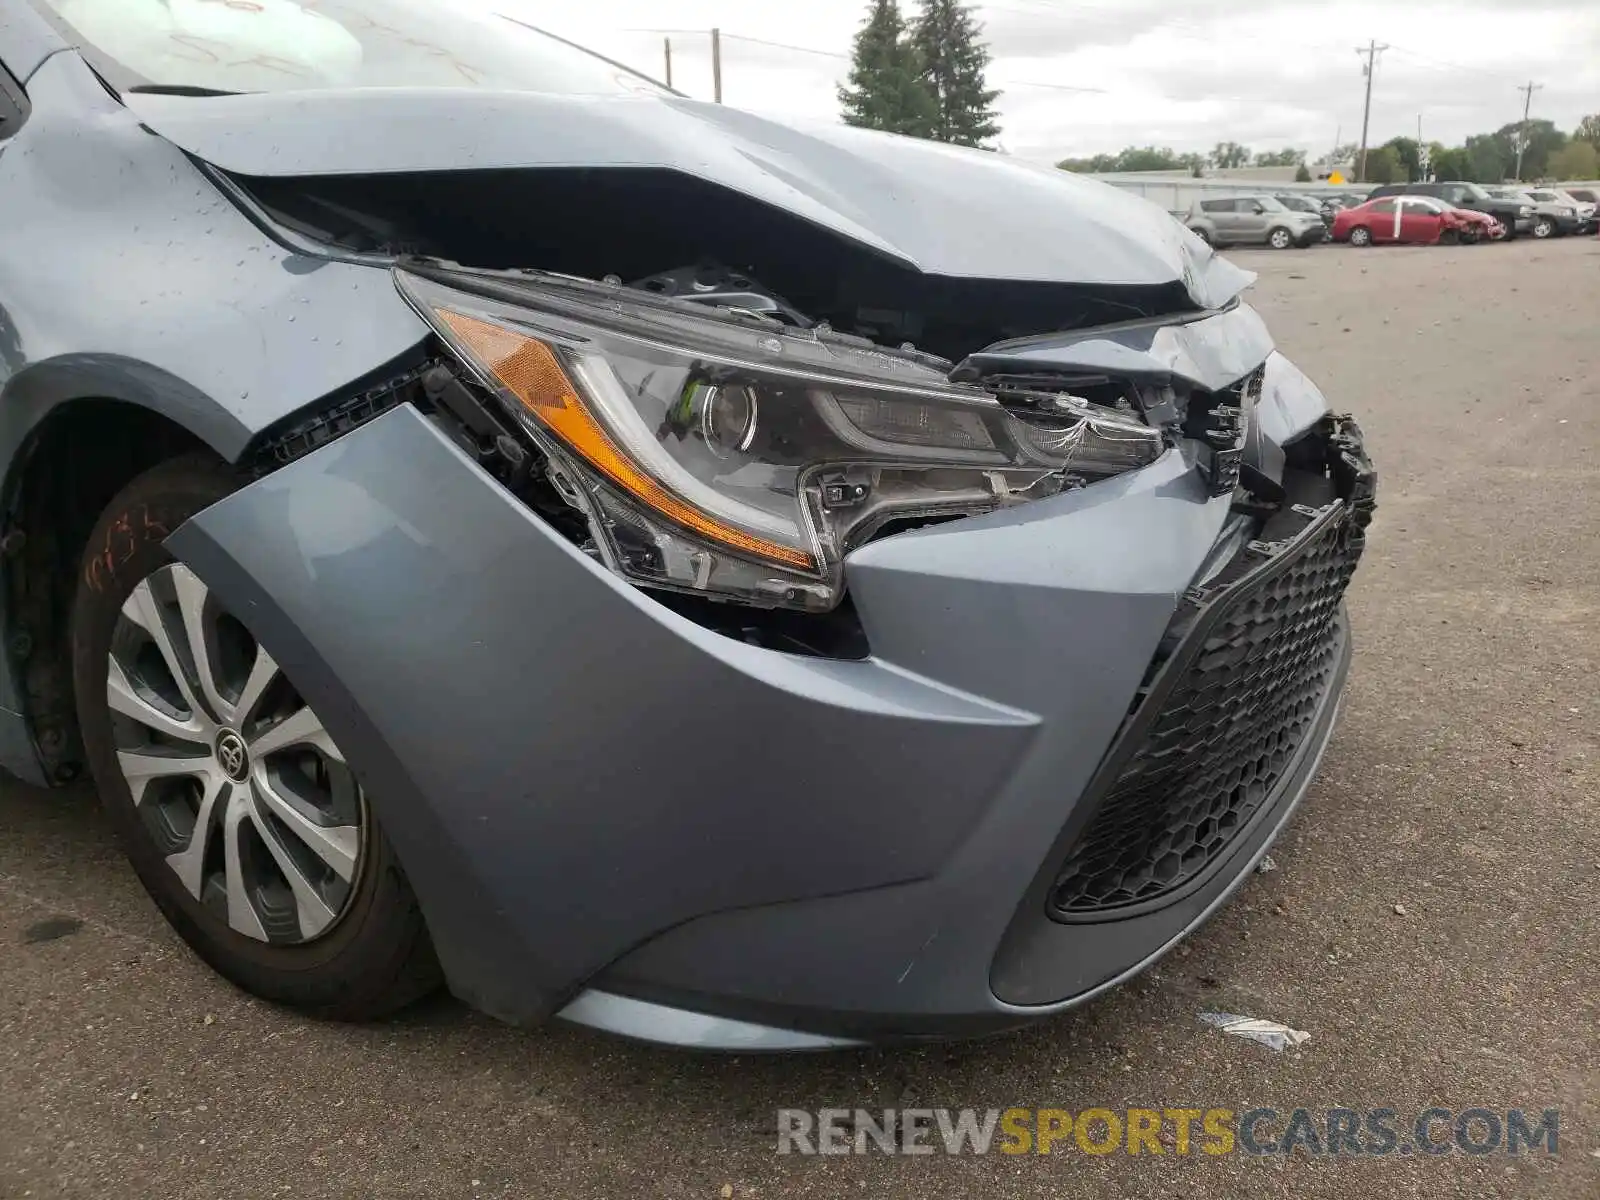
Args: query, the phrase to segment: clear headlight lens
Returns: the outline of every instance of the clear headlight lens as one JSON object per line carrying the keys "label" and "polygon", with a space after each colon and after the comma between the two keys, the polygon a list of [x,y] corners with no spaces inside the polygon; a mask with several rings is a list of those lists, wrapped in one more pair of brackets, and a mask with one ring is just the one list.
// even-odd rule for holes
{"label": "clear headlight lens", "polygon": [[395,272],[401,291],[541,446],[555,487],[588,517],[597,550],[607,565],[638,584],[819,611],[839,602],[844,554],[889,522],[973,514],[1057,493],[1073,479],[1102,477],[1146,465],[1164,452],[1161,435],[1143,423],[1062,394],[1016,416],[983,389],[955,384],[923,361],[847,339],[763,324],[583,281],[450,275],[450,284],[402,269]]}

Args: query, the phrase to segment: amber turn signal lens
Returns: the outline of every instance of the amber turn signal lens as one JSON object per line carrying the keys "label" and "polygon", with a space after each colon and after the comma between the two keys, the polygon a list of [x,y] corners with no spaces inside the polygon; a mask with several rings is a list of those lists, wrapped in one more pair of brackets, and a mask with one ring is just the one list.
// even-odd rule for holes
{"label": "amber turn signal lens", "polygon": [[616,446],[593,417],[552,349],[541,341],[490,322],[442,308],[436,310],[440,319],[481,364],[540,422],[607,479],[662,516],[713,541],[745,553],[809,572],[817,567],[813,555],[750,535],[717,521],[667,491],[633,464]]}

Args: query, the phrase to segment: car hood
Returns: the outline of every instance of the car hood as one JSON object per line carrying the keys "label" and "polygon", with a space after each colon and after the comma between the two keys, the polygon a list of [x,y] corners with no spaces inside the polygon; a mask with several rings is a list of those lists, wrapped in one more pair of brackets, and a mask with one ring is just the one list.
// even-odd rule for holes
{"label": "car hood", "polygon": [[1161,208],[1106,185],[998,154],[827,124],[797,125],[671,95],[604,97],[454,89],[350,89],[205,97],[128,94],[124,101],[148,129],[192,155],[230,173],[259,177],[350,175],[555,168],[612,169],[649,168],[680,172],[766,203],[831,231],[903,266],[936,276],[1094,285],[1182,285],[1200,308],[1219,308],[1242,292],[1255,277],[1219,258]]}

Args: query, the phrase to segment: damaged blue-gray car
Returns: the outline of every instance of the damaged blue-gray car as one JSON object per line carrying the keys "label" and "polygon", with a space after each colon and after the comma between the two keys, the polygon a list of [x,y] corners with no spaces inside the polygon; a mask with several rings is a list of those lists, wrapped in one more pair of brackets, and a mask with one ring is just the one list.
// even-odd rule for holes
{"label": "damaged blue-gray car", "polygon": [[794,125],[690,99],[537,27],[418,0],[210,3],[174,0],[0,0],[0,609],[0,766],[36,785],[93,783],[144,889],[193,952],[244,990],[315,1015],[370,1020],[438,989],[521,1026],[559,1018],[654,1042],[727,1050],[792,1050],[988,1034],[1065,1010],[1144,970],[1212,915],[1248,877],[1305,795],[1334,729],[1352,650],[1345,598],[1374,510],[1377,484],[1359,425],[1279,352],[1244,294],[1254,279],[1143,199],[1008,156],[830,124]]}

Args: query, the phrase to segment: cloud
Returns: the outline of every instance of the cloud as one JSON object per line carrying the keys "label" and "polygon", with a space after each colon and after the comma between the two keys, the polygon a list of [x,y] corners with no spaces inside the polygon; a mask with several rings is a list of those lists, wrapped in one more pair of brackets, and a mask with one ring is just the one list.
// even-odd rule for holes
{"label": "cloud", "polygon": [[[1453,143],[1521,117],[1520,83],[1532,79],[1546,86],[1535,94],[1534,113],[1567,128],[1600,106],[1600,5],[1593,0],[1118,0],[1000,0],[978,7],[992,55],[989,84],[1001,89],[1002,142],[1009,152],[1045,161],[1151,143],[1201,151],[1226,138],[1261,148],[1295,145],[1317,151],[1359,137],[1364,81],[1356,46],[1371,38],[1389,44],[1374,77],[1371,141],[1414,132],[1421,113],[1425,137]],[[584,0],[470,0],[529,15],[543,25],[660,78],[663,36],[673,38],[674,84],[694,96],[711,98],[710,27],[722,28],[726,102],[789,117],[837,118],[836,88],[847,72],[850,43],[866,10],[866,0],[811,0],[752,4],[747,0]]]}

